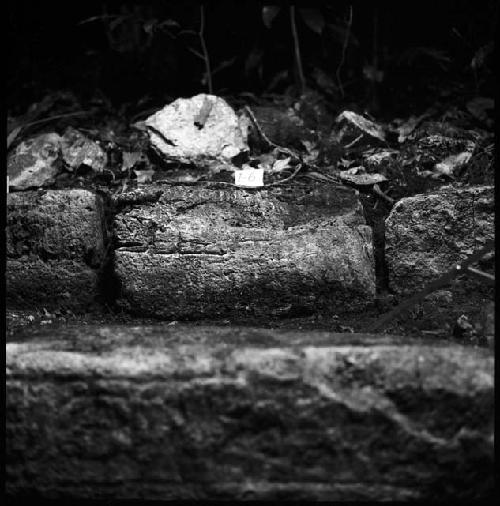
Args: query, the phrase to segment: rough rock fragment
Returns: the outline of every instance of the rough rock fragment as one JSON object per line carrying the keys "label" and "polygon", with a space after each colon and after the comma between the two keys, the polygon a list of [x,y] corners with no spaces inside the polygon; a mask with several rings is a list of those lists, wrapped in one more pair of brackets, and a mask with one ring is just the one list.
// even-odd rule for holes
{"label": "rough rock fragment", "polygon": [[397,202],[386,221],[386,258],[392,288],[401,293],[409,293],[419,290],[427,283],[451,269],[454,263],[461,261],[485,244],[487,240],[494,239],[494,188],[490,186],[476,186],[465,188],[446,186],[433,193],[417,195]]}
{"label": "rough rock fragment", "polygon": [[56,133],[47,133],[33,137],[22,142],[8,155],[7,162],[7,174],[9,177],[9,187],[20,190],[36,187],[41,187],[49,184],[60,171],[61,168],[59,160],[61,141],[61,137]]}
{"label": "rough rock fragment", "polygon": [[102,172],[107,163],[107,156],[105,151],[94,141],[90,139],[74,128],[68,127],[65,132],[62,139],[62,145],[61,149],[63,158],[69,170],[76,170],[82,165],[89,167],[94,171],[98,173]]}
{"label": "rough rock fragment", "polygon": [[476,132],[455,127],[447,122],[443,124],[429,121],[414,131],[410,137],[411,142],[407,143],[403,151],[418,159],[419,165],[421,169],[440,162],[447,157],[453,155],[457,155],[464,152],[473,153],[481,139],[481,135]]}
{"label": "rough rock fragment", "polygon": [[238,117],[232,108],[220,97],[204,94],[200,94],[188,99],[179,98],[158,112],[146,119],[145,124],[150,136],[151,143],[165,158],[186,163],[201,163],[215,159],[223,161],[228,160],[249,149],[240,127],[240,123]]}

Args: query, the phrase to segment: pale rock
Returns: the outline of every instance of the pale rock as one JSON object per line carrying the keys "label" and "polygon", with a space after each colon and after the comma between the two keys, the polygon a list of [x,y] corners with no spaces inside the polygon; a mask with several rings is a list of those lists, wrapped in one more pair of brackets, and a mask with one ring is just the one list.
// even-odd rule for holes
{"label": "pale rock", "polygon": [[[214,160],[227,161],[248,149],[246,138],[240,126],[240,121],[234,110],[221,98],[213,95],[200,94],[191,98],[186,99],[182,98],[176,100],[145,120],[145,125],[149,132],[151,144],[164,158],[185,163],[202,163]],[[208,114],[202,127],[197,121],[201,111],[208,106]]]}
{"label": "pale rock", "polygon": [[23,190],[35,187],[43,187],[50,183],[53,179],[60,171],[60,166],[59,159],[61,144],[61,137],[56,133],[46,133],[28,139],[20,143],[8,157],[7,162],[7,174],[9,178],[9,187],[19,190]]}
{"label": "pale rock", "polygon": [[74,128],[69,127],[65,132],[63,136],[61,149],[63,158],[69,170],[76,170],[82,165],[88,166],[94,171],[98,173],[103,171],[107,163],[107,155],[103,148],[97,143],[90,139]]}

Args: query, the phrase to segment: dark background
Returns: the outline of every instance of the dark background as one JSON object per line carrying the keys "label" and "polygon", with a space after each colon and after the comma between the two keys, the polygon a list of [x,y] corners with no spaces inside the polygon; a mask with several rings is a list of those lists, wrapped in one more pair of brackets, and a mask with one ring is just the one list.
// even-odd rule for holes
{"label": "dark background", "polygon": [[[20,114],[30,105],[53,91],[70,90],[84,100],[90,100],[98,94],[107,98],[114,106],[143,102],[163,104],[174,98],[208,91],[202,80],[205,68],[202,60],[189,51],[188,47],[201,52],[197,33],[178,33],[182,30],[199,30],[200,3],[191,1],[107,2],[30,2],[19,0],[7,2],[7,109],[11,115]],[[320,35],[309,29],[298,15],[297,24],[307,85],[335,100],[367,101],[373,84],[362,71],[374,61],[374,27],[377,22],[377,68],[384,72],[382,81],[378,84],[382,109],[425,105],[436,99],[444,88],[458,90],[467,96],[494,94],[493,53],[488,51],[475,72],[471,67],[471,60],[494,39],[499,2],[491,0],[435,0],[414,2],[356,2],[336,1],[298,4],[298,7],[318,7],[326,24]],[[206,21],[205,36],[213,72],[223,64],[227,65],[213,74],[214,94],[226,95],[250,92],[255,94],[296,92],[296,73],[290,25],[286,3],[269,30],[263,23],[261,1],[219,1],[206,3]],[[340,96],[335,75],[341,58],[349,5],[353,6],[352,36],[349,40],[341,75],[345,96]],[[320,71],[330,84],[320,84],[312,77]],[[166,19],[175,21],[179,25],[165,24]],[[92,17],[101,18],[82,23]]]}

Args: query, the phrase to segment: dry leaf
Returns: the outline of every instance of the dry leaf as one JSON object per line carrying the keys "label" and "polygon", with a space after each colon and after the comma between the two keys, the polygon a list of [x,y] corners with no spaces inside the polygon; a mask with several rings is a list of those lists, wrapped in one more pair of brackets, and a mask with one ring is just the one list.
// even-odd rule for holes
{"label": "dry leaf", "polygon": [[7,141],[7,150],[9,149],[12,144],[18,136],[21,131],[23,127],[24,126],[19,126],[15,128],[8,134]]}
{"label": "dry leaf", "polygon": [[139,151],[131,152],[126,152],[126,151],[122,153],[122,164],[121,171],[124,172],[134,167],[138,163],[144,160],[143,154]]}
{"label": "dry leaf", "polygon": [[398,142],[403,143],[412,133],[419,124],[425,119],[431,116],[435,112],[432,108],[425,111],[421,116],[415,116],[413,115],[405,121],[401,120],[397,120],[394,122],[399,124],[395,130],[397,131],[398,135]]}
{"label": "dry leaf", "polygon": [[348,168],[354,163],[354,161],[341,158],[338,163],[338,165],[339,167],[347,169]]}
{"label": "dry leaf", "polygon": [[289,163],[291,159],[291,157],[287,157],[287,158],[275,161],[272,167],[272,172],[281,172],[286,169],[290,167]]}
{"label": "dry leaf", "polygon": [[468,163],[473,153],[466,151],[460,153],[456,155],[452,155],[448,157],[441,162],[436,164],[433,169],[434,175],[436,177],[441,177],[441,176],[453,178],[455,174],[453,174],[456,169],[461,167]]}
{"label": "dry leaf", "polygon": [[342,181],[360,186],[369,186],[387,181],[386,177],[380,174],[375,173],[373,174],[365,174],[361,173],[355,174],[349,174],[345,171],[340,173],[340,177]]}
{"label": "dry leaf", "polygon": [[275,160],[276,160],[276,156],[271,153],[265,153],[251,159],[250,158],[250,163],[254,163],[257,162],[257,167],[260,168],[264,169],[265,171],[269,171],[271,170]]}
{"label": "dry leaf", "polygon": [[134,172],[137,178],[137,182],[140,183],[145,183],[152,182],[152,177],[155,172],[155,171],[151,169],[152,170],[134,170]]}
{"label": "dry leaf", "polygon": [[354,175],[361,174],[365,174],[366,172],[365,168],[362,166],[355,166],[341,172],[343,173],[340,174],[349,175]]}

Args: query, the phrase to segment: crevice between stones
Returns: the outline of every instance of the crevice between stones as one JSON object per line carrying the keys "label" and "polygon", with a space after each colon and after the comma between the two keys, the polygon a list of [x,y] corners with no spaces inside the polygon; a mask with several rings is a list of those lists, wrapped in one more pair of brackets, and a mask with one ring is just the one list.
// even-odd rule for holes
{"label": "crevice between stones", "polygon": [[97,192],[102,199],[103,205],[102,223],[104,242],[104,251],[100,266],[98,268],[98,291],[101,304],[114,310],[117,306],[117,300],[121,293],[121,283],[114,269],[114,262],[117,239],[114,230],[114,219],[117,209],[109,195],[108,192]]}

